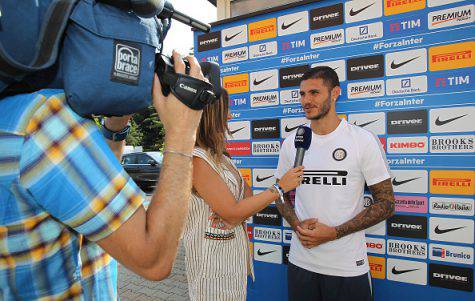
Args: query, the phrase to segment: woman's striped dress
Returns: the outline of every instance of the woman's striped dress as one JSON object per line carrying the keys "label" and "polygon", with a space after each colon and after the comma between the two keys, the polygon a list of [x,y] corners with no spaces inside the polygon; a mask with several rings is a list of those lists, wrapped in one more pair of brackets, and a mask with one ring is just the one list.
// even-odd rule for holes
{"label": "woman's striped dress", "polygon": [[[187,219],[183,239],[186,255],[186,266],[190,299],[207,301],[218,300],[246,300],[247,274],[254,276],[247,233],[241,224],[230,230],[224,230],[211,227],[212,221],[208,219],[213,213],[208,204],[193,191],[190,203],[189,213]],[[242,200],[244,193],[244,182],[238,170],[229,158],[224,158],[231,164],[215,164],[208,153],[200,148],[195,148],[193,155],[202,158],[220,175],[237,201]]]}

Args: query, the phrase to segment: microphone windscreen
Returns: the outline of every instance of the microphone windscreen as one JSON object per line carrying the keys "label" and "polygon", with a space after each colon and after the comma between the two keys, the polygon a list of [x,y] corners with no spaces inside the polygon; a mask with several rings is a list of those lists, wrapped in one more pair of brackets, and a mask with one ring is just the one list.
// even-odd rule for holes
{"label": "microphone windscreen", "polygon": [[304,148],[302,149],[308,150],[310,146],[312,137],[312,132],[310,128],[306,126],[302,126],[297,129],[297,130],[294,142],[295,148]]}

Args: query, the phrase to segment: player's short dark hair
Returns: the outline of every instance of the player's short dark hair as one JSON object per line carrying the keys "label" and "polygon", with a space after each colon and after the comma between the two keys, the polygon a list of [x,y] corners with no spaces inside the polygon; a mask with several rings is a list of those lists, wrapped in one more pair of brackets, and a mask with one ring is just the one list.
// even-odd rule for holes
{"label": "player's short dark hair", "polygon": [[305,72],[301,79],[301,81],[307,80],[310,79],[322,79],[327,87],[331,90],[336,86],[340,86],[339,79],[337,74],[331,67],[325,66],[317,66],[319,67],[315,67],[311,68]]}

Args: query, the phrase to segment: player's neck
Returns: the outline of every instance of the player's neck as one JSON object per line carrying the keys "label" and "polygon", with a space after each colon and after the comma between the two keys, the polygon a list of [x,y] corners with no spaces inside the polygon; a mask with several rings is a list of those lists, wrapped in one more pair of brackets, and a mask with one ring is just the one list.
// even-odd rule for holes
{"label": "player's neck", "polygon": [[311,124],[310,127],[315,134],[320,135],[326,135],[332,133],[339,125],[341,120],[338,117],[335,113],[329,112],[326,116],[320,119],[316,120],[311,120]]}

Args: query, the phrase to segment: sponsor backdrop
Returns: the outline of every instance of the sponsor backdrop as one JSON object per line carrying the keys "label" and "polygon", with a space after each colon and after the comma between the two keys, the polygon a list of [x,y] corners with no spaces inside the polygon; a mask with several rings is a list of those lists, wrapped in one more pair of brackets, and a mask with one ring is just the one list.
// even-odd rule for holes
{"label": "sponsor backdrop", "polygon": [[[275,182],[273,175],[282,140],[305,121],[299,102],[298,84],[301,76],[310,66],[329,65],[339,74],[343,92],[336,105],[341,117],[378,135],[386,151],[396,197],[396,215],[367,230],[367,244],[376,300],[475,300],[473,289],[474,239],[474,142],[475,132],[474,71],[475,57],[474,2],[455,0],[372,0],[341,1],[304,1],[216,24],[210,34],[197,33],[195,37],[195,53],[200,60],[218,62],[221,66],[222,84],[231,94],[230,102],[233,118],[229,124],[231,132],[227,148],[246,180],[257,194]],[[249,300],[287,300],[286,265],[292,231],[273,204],[247,220],[256,272],[256,282],[249,284]],[[366,194],[365,205],[372,204],[371,194]]]}

